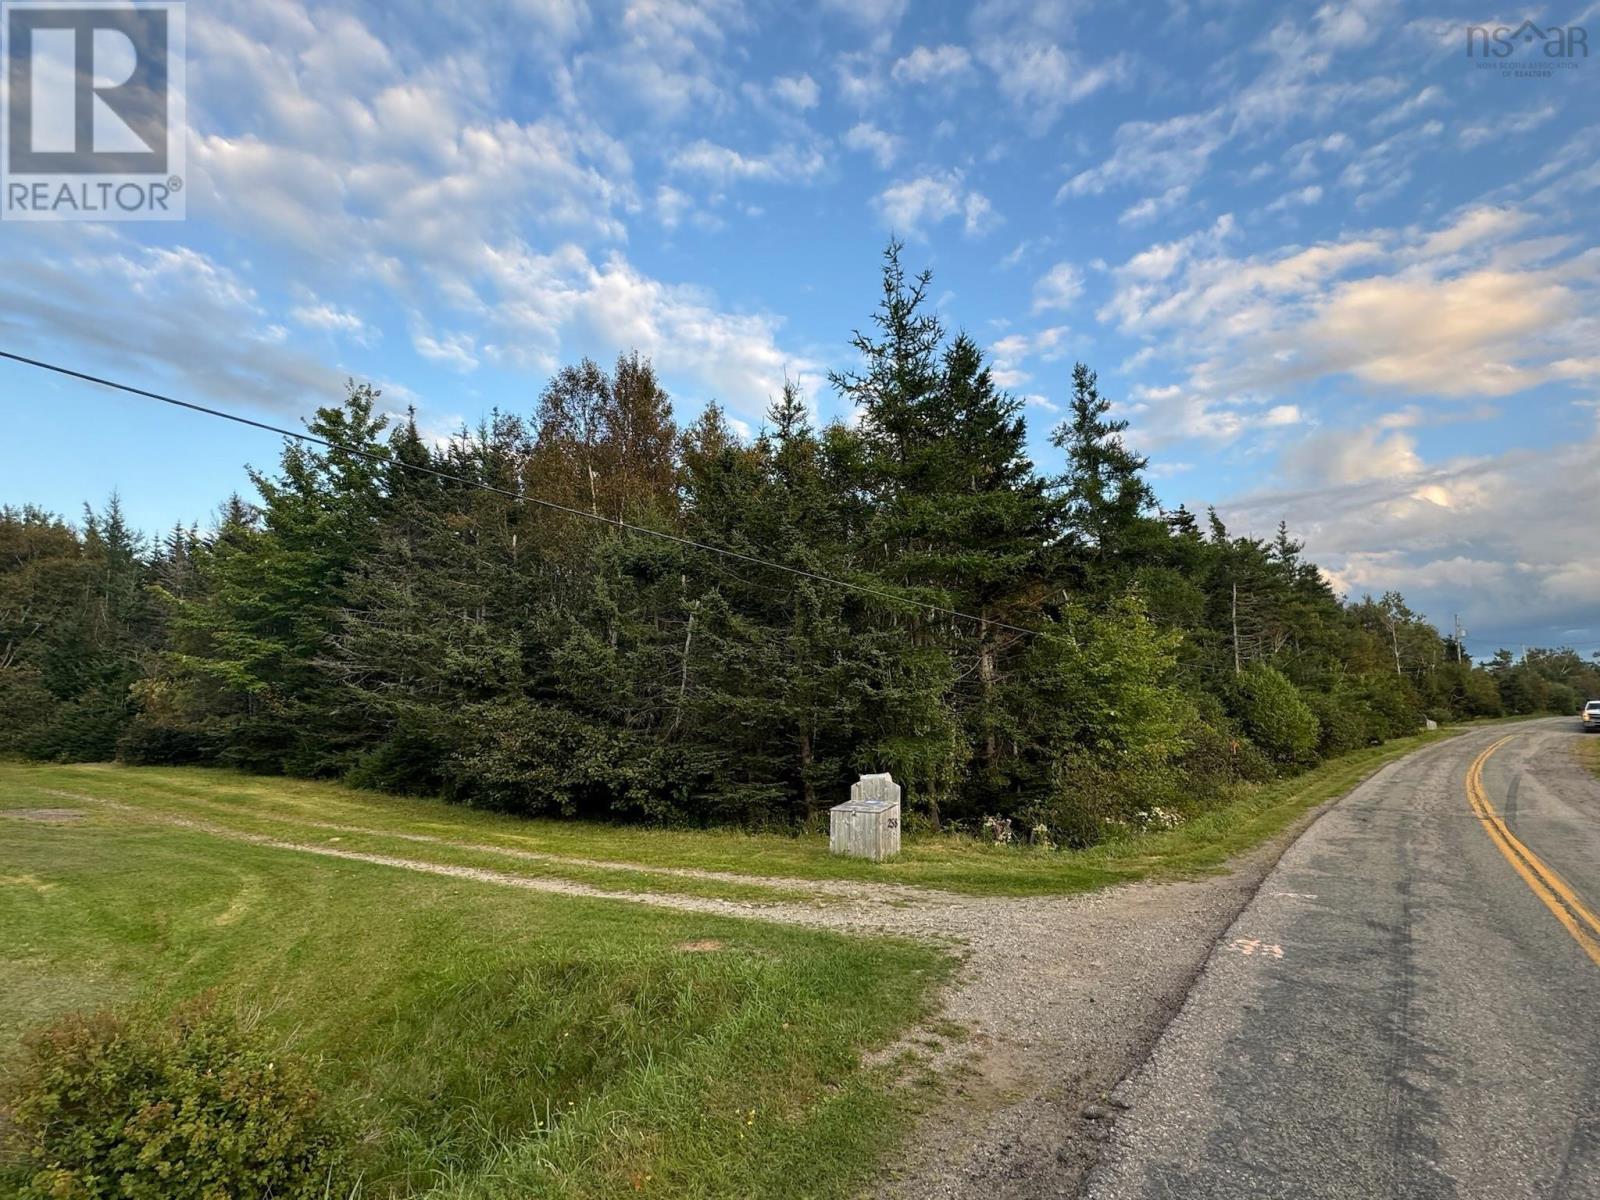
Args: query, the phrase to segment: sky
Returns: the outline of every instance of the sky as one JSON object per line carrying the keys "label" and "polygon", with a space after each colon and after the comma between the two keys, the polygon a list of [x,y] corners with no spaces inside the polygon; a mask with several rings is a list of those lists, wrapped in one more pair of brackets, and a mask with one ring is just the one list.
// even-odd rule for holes
{"label": "sky", "polygon": [[[289,425],[363,379],[438,437],[497,408],[527,413],[558,365],[635,348],[654,359],[684,421],[714,399],[750,434],[786,377],[799,381],[822,419],[850,416],[825,379],[852,363],[847,338],[870,319],[885,241],[903,238],[908,265],[931,268],[941,317],[985,345],[1002,385],[1026,401],[1031,450],[1043,471],[1061,467],[1050,441],[1075,360],[1095,367],[1167,507],[1216,505],[1233,532],[1270,536],[1283,519],[1343,594],[1396,590],[1441,626],[1460,614],[1474,655],[1525,645],[1600,645],[1600,5],[1504,10],[1445,4],[987,1],[965,6],[846,0],[800,5],[743,0],[483,0],[466,6],[407,0],[206,0],[187,6],[187,219],[178,222],[0,223],[0,347]],[[34,502],[71,516],[114,491],[143,528],[200,521],[278,452],[272,437],[0,362],[0,503]],[[1467,27],[1529,20],[1588,30],[1597,55],[1549,72],[1511,72],[1467,56]]]}

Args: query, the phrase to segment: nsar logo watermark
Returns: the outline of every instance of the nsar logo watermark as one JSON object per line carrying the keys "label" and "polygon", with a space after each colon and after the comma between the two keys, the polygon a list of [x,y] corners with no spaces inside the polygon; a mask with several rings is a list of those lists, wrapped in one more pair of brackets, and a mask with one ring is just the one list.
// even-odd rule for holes
{"label": "nsar logo watermark", "polygon": [[1531,20],[1524,20],[1519,26],[1499,25],[1472,25],[1467,27],[1467,55],[1478,69],[1496,71],[1502,76],[1513,78],[1554,78],[1558,72],[1574,70],[1589,57],[1588,32],[1585,26],[1552,24],[1541,27]]}
{"label": "nsar logo watermark", "polygon": [[185,9],[178,1],[6,0],[0,4],[0,59],[4,64],[3,118],[0,122],[0,220],[180,220],[185,216]]}

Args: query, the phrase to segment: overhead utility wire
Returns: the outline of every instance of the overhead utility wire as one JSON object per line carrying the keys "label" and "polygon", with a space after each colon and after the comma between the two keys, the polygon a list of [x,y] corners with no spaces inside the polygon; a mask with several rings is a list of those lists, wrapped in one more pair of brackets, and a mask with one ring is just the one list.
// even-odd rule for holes
{"label": "overhead utility wire", "polygon": [[551,510],[597,522],[615,528],[854,591],[886,600],[1032,637],[1048,636],[1043,632],[968,613],[709,544],[491,485],[419,464],[408,463],[385,454],[260,421],[11,352],[0,349],[0,358],[49,372],[308,443],[349,453],[372,461],[406,469]]}

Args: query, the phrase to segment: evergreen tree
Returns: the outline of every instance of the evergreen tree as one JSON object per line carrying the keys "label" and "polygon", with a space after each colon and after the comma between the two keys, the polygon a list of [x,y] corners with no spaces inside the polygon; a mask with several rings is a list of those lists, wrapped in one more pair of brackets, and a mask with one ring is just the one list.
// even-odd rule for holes
{"label": "evergreen tree", "polygon": [[1149,461],[1129,449],[1123,437],[1128,421],[1109,417],[1111,402],[1099,393],[1096,373],[1080,362],[1074,366],[1068,417],[1052,432],[1051,443],[1066,453],[1067,467],[1057,484],[1063,501],[1067,529],[1080,555],[1086,559],[1091,580],[1113,569],[1133,538],[1135,527],[1155,500],[1142,474]]}
{"label": "evergreen tree", "polygon": [[819,816],[861,771],[890,771],[904,783],[911,814],[972,823],[989,812],[1040,824],[1053,839],[1086,845],[1157,810],[1195,814],[1233,784],[1415,729],[1422,717],[1569,709],[1600,690],[1600,665],[1561,649],[1500,654],[1483,670],[1394,593],[1343,601],[1283,523],[1268,540],[1232,534],[1216,510],[1157,512],[1138,455],[1087,365],[1074,368],[1070,411],[1053,436],[1065,470],[1047,481],[1028,458],[1022,406],[999,387],[973,338],[947,332],[928,302],[930,276],[908,273],[896,242],[884,256],[879,310],[852,342],[860,368],[830,377],[856,420],[815,427],[799,387],[787,383],[754,442],[742,440],[717,404],[681,430],[650,361],[630,352],[607,371],[588,359],[555,374],[530,417],[499,411],[437,443],[421,433],[414,412],[389,431],[372,388],[352,385],[343,406],[319,409],[307,427],[334,447],[287,444],[275,472],[252,472],[256,500],[229,497],[206,533],[180,525],[151,545],[131,530],[116,498],[74,527],[35,509],[0,509],[0,751],[43,757],[215,762],[323,775],[519,812],[665,821],[799,822]]}
{"label": "evergreen tree", "polygon": [[172,609],[173,651],[164,657],[163,718],[209,743],[221,745],[220,759],[257,769],[321,773],[347,767],[351,731],[343,722],[317,661],[326,655],[355,570],[375,545],[376,522],[385,505],[382,432],[387,420],[375,412],[378,394],[371,386],[351,384],[343,407],[321,409],[306,423],[309,434],[340,446],[325,449],[294,441],[284,446],[278,475],[250,472],[262,500],[257,510],[234,498],[213,544],[195,563],[203,586],[192,599],[166,594]]}

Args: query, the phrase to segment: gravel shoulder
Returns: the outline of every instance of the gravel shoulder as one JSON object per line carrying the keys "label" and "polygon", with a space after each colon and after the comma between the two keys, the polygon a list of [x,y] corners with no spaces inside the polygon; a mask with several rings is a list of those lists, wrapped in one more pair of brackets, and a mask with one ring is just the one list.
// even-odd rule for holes
{"label": "gravel shoulder", "polygon": [[[1025,1200],[1076,1195],[1101,1153],[1120,1107],[1112,1090],[1141,1065],[1179,1010],[1215,948],[1285,852],[1328,808],[1314,809],[1256,849],[1231,861],[1229,873],[1177,882],[1140,882],[1055,901],[968,902],[963,923],[968,946],[965,967],[946,1000],[944,1015],[972,1031],[956,1069],[961,1077],[948,1100],[926,1116],[906,1153],[890,1166],[873,1194],[888,1200]],[[1442,750],[1444,742],[1379,769],[1368,781],[1380,781],[1404,762]]]}

